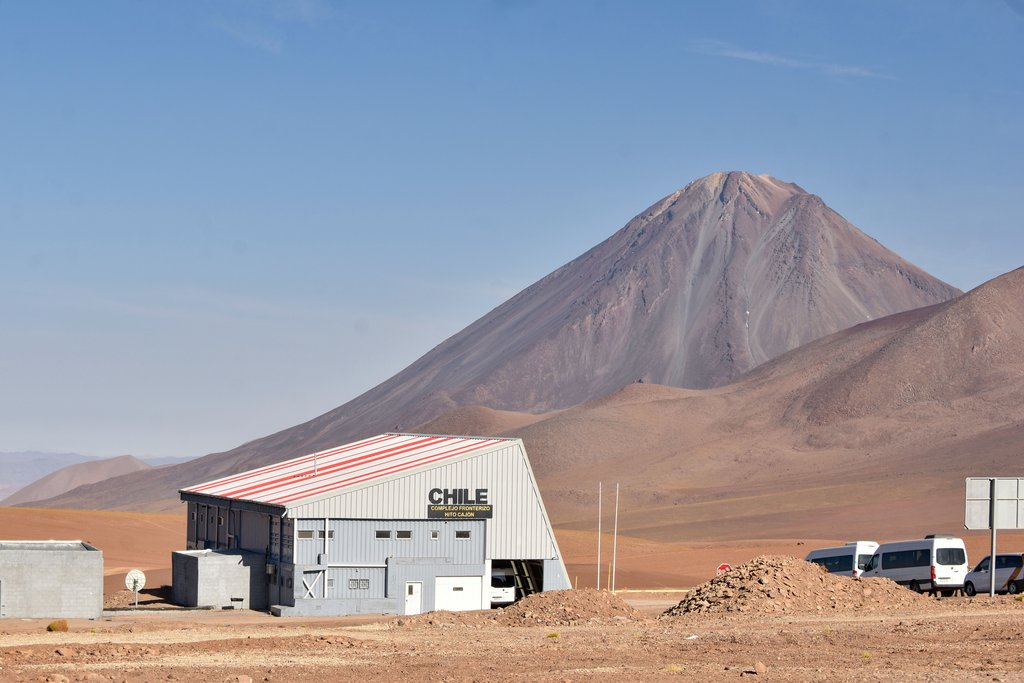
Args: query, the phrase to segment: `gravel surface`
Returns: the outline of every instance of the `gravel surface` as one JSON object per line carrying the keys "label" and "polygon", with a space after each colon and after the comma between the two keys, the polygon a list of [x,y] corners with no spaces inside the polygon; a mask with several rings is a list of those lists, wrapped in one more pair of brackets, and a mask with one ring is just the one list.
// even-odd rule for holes
{"label": "gravel surface", "polygon": [[[883,609],[862,591],[864,583],[827,577],[781,613],[764,607],[770,599],[760,588],[750,592],[747,611],[686,611],[657,620],[662,608],[638,610],[616,595],[590,590],[556,592],[527,599],[505,610],[465,613],[434,613],[410,617],[283,619],[252,612],[143,611],[111,614],[98,621],[73,621],[67,633],[47,633],[45,620],[0,621],[0,681],[116,681],[120,682],[356,680],[363,681],[583,681],[669,680],[729,681],[749,677],[770,681],[1019,681],[1024,670],[1024,604],[1011,597],[934,599],[911,594],[911,601]],[[771,580],[820,579],[820,574],[804,575],[800,566],[760,557],[735,575],[761,587],[759,571],[789,568]],[[858,606],[832,608],[829,591],[834,589],[846,605],[858,589],[864,599]]]}

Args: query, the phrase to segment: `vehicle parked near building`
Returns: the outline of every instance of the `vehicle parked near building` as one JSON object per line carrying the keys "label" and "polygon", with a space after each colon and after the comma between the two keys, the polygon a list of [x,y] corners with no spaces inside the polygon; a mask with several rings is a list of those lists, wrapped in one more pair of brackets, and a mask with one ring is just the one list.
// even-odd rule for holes
{"label": "vehicle parked near building", "polygon": [[921,539],[884,543],[879,546],[863,573],[863,577],[883,577],[888,578],[917,592],[940,592],[944,595],[950,595],[963,588],[966,575],[969,569],[966,550],[962,539],[949,535],[932,534]]}
{"label": "vehicle parked near building", "polygon": [[505,607],[516,601],[516,587],[515,574],[513,568],[492,568],[491,580],[490,601],[492,607]]}
{"label": "vehicle parked near building", "polygon": [[[995,568],[995,593],[1003,593],[1016,594],[1024,590],[1024,554],[1016,553],[1011,554],[997,554]],[[986,593],[990,590],[990,556],[985,556],[975,568],[966,575],[963,587],[964,595],[973,596],[979,592]]]}
{"label": "vehicle parked near building", "polygon": [[816,549],[808,553],[804,560],[823,566],[830,573],[847,576],[856,577],[860,576],[878,547],[878,543],[871,541],[853,541],[840,546]]}

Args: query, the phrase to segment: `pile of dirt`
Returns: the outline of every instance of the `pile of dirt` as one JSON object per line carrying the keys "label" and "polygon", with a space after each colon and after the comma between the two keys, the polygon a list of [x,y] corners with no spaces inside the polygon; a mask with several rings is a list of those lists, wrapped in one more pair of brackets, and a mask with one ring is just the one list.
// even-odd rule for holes
{"label": "pile of dirt", "polygon": [[508,626],[568,626],[592,623],[628,623],[647,620],[643,614],[629,605],[620,597],[611,592],[585,588],[579,589],[550,591],[533,594],[498,612],[494,619],[500,624]]}
{"label": "pile of dirt", "polygon": [[759,613],[852,610],[870,611],[925,607],[935,603],[931,598],[911,591],[887,579],[877,578],[857,579],[829,574],[819,565],[788,556],[759,556],[726,572],[698,586],[679,603],[665,612],[663,618],[695,613],[748,612]]}

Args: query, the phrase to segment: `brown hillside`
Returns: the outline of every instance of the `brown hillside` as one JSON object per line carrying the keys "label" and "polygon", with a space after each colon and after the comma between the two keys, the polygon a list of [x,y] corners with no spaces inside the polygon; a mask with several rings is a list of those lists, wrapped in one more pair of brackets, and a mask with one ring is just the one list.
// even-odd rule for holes
{"label": "brown hillside", "polygon": [[130,455],[126,455],[100,460],[93,460],[64,467],[41,478],[18,490],[4,500],[0,501],[0,505],[11,506],[52,498],[83,485],[90,484],[133,472],[150,470],[152,466]]}
{"label": "brown hillside", "polygon": [[[950,299],[959,293],[877,244],[801,187],[766,176],[738,172],[713,174],[692,183],[654,204],[602,243],[531,286],[429,352],[394,377],[344,405],[310,421],[222,453],[163,470],[82,488],[47,504],[92,507],[169,505],[176,488],[386,431],[413,430],[461,407],[483,405],[506,414],[470,412],[432,423],[434,431],[489,430],[502,427],[508,412],[541,414],[595,400],[633,382],[700,388],[717,386],[795,347],[864,321]],[[713,408],[702,407],[697,415],[709,415]],[[532,419],[515,417],[524,428]],[[596,430],[618,432],[614,424]],[[594,457],[571,455],[573,462]],[[548,428],[537,426],[538,438]]]}

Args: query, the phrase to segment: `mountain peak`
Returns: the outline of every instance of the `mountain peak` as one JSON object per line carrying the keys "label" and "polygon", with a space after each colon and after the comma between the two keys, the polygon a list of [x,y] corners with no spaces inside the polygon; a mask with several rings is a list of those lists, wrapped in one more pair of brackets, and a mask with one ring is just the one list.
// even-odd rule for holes
{"label": "mountain peak", "polygon": [[536,413],[570,407],[605,396],[637,381],[693,389],[719,387],[754,367],[813,340],[872,319],[949,300],[960,293],[884,248],[798,186],[769,176],[742,172],[721,172],[704,177],[658,201],[604,241],[538,281],[436,347],[395,376],[344,405],[310,421],[211,458],[203,478],[212,479],[234,466],[255,467],[280,458],[284,453],[301,454],[386,431],[412,430],[458,406],[482,405],[494,410]]}

